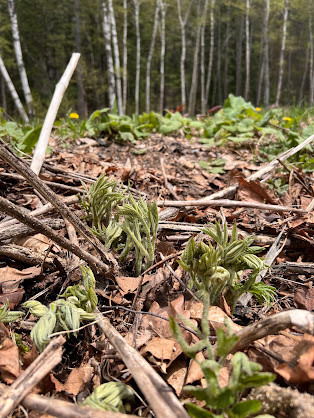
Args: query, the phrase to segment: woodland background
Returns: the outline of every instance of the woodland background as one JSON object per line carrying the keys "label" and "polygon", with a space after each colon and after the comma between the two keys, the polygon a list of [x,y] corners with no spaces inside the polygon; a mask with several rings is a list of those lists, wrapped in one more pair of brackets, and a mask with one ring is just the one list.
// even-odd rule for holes
{"label": "woodland background", "polygon": [[[229,93],[239,95],[259,106],[274,104],[281,105],[312,105],[314,85],[313,19],[314,11],[312,0],[172,0],[70,0],[15,0],[15,5],[24,62],[37,116],[41,118],[45,114],[55,87],[67,64],[72,52],[77,51],[82,54],[79,66],[63,100],[60,112],[77,111],[82,118],[96,109],[112,106],[115,98],[119,113],[138,113],[151,110],[175,109],[185,104],[180,110],[190,114],[203,113],[210,107],[223,103]],[[1,57],[19,94],[23,98],[18,66],[13,47],[12,29],[7,0],[0,0],[0,39]],[[14,116],[14,104],[1,76],[0,105],[6,109],[7,113]]]}

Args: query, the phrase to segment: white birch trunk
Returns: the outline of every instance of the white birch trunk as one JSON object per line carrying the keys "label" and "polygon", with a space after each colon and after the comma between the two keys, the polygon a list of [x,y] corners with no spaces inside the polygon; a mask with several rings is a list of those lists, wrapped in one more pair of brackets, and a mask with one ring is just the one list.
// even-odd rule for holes
{"label": "white birch trunk", "polygon": [[211,0],[210,24],[210,44],[209,57],[207,75],[205,94],[205,103],[208,104],[209,97],[209,93],[211,82],[213,64],[214,48],[214,12],[215,0]]}
{"label": "white birch trunk", "polygon": [[57,84],[42,127],[39,139],[35,149],[31,164],[31,168],[34,173],[38,175],[40,171],[45,158],[46,149],[53,125],[60,105],[65,92],[68,86],[74,71],[76,67],[80,57],[80,53],[73,53],[71,58],[61,78]]}
{"label": "white birch trunk", "polygon": [[264,34],[264,106],[268,106],[270,102],[270,85],[269,64],[269,56],[268,35],[268,27],[270,8],[270,2],[269,0],[265,0],[265,13]]}
{"label": "white birch trunk", "polygon": [[23,59],[22,51],[20,41],[19,30],[18,26],[17,13],[16,15],[14,0],[8,0],[8,6],[11,23],[12,30],[13,42],[17,63],[20,77],[23,91],[29,116],[32,117],[35,115],[34,109],[34,105],[32,96],[28,81],[27,75]]}
{"label": "white birch trunk", "polygon": [[127,0],[123,0],[123,12],[124,10],[123,19],[123,112],[126,113],[127,99],[127,81],[128,83],[127,76],[127,28],[128,22],[127,17],[128,19],[127,12]]}
{"label": "white birch trunk", "polygon": [[135,9],[135,15],[136,37],[136,70],[135,91],[135,113],[139,115],[139,94],[140,74],[140,65],[141,43],[140,35],[139,18],[139,12],[140,4],[139,0],[133,0]]}
{"label": "white birch trunk", "polygon": [[202,114],[205,114],[206,110],[206,106],[205,87],[205,25],[207,16],[208,6],[209,0],[205,0],[204,8],[202,17],[201,30],[201,41],[200,39],[201,56],[200,60],[201,60],[200,64],[201,80],[201,110]]}
{"label": "white birch trunk", "polygon": [[285,0],[285,6],[283,20],[283,24],[282,41],[280,53],[279,68],[279,72],[277,88],[276,101],[274,105],[279,106],[282,84],[283,77],[284,59],[286,40],[287,25],[289,1]]}
{"label": "white birch trunk", "polygon": [[150,81],[151,65],[154,49],[156,38],[158,25],[159,15],[160,4],[160,0],[157,0],[156,3],[154,18],[153,28],[150,46],[148,55],[147,59],[146,70],[146,112],[149,113],[150,109]]}
{"label": "white birch trunk", "polygon": [[[201,23],[197,28],[196,34],[196,38],[194,50],[193,67],[191,84],[189,98],[189,112],[190,116],[195,114],[196,96],[198,80],[198,71],[199,53],[200,43],[201,27]],[[200,4],[198,4],[198,11],[197,16],[199,21],[200,11]]]}
{"label": "white birch trunk", "polygon": [[245,92],[244,94],[245,100],[248,100],[249,95],[250,79],[250,44],[249,23],[250,4],[250,0],[246,0],[246,22],[245,20],[246,26],[246,69],[245,88]]}
{"label": "white birch trunk", "polygon": [[4,63],[0,54],[0,72],[6,84],[11,95],[15,105],[20,115],[25,122],[29,122],[29,119],[27,115],[21,102],[17,92],[11,79],[7,71]]}
{"label": "white birch trunk", "polygon": [[185,70],[186,48],[186,36],[185,29],[191,6],[192,2],[189,2],[188,8],[185,15],[184,20],[182,16],[181,5],[181,0],[177,0],[178,10],[178,16],[180,24],[181,30],[181,44],[182,42],[181,51],[180,67],[181,85],[181,107],[182,105],[185,109],[187,108],[186,97],[185,74]]}
{"label": "white birch trunk", "polygon": [[160,0],[161,14],[161,42],[160,63],[160,93],[159,110],[162,115],[164,104],[164,95],[165,75],[165,52],[166,46],[165,27],[166,7],[167,7],[164,1],[165,0]]}
{"label": "white birch trunk", "polygon": [[112,0],[108,0],[108,5],[111,27],[112,41],[114,56],[115,67],[116,89],[117,105],[119,114],[123,114],[122,92],[121,79],[121,74],[119,49],[117,31],[115,18]]}
{"label": "white birch trunk", "polygon": [[102,0],[103,22],[103,28],[105,44],[106,53],[107,61],[108,83],[108,90],[109,106],[112,110],[116,98],[115,87],[115,78],[113,60],[112,48],[111,43],[111,27],[109,13],[107,5],[106,0]]}

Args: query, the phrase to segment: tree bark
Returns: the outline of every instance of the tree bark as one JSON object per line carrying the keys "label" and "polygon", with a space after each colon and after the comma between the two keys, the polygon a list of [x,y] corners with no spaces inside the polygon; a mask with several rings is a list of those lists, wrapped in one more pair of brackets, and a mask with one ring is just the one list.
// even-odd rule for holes
{"label": "tree bark", "polygon": [[207,75],[206,84],[205,95],[205,99],[206,105],[208,104],[209,96],[209,92],[211,83],[212,73],[213,62],[214,50],[214,12],[215,0],[211,0],[210,22],[210,44],[209,57]]}
{"label": "tree bark", "polygon": [[[217,71],[216,78],[217,82],[218,98],[218,104],[222,104],[222,89],[221,68],[221,19],[221,7],[220,4],[218,10],[217,39]],[[215,103],[213,99],[213,104]]]}
{"label": "tree bark", "polygon": [[308,70],[309,57],[310,47],[311,46],[308,46],[306,52],[304,70],[303,75],[301,83],[301,85],[299,93],[299,101],[300,103],[303,99],[304,93],[304,88],[307,74]]}
{"label": "tree bark", "polygon": [[12,32],[13,42],[17,63],[20,77],[29,117],[31,118],[35,116],[34,105],[32,96],[28,81],[27,75],[24,63],[23,58],[20,40],[18,23],[14,0],[8,0],[8,6],[11,23],[12,28]]}
{"label": "tree bark", "polygon": [[164,96],[165,76],[165,55],[166,45],[165,28],[165,24],[166,10],[167,6],[164,1],[165,0],[160,0],[161,14],[161,42],[160,63],[160,93],[159,110],[162,115],[164,104]]}
{"label": "tree bark", "polygon": [[106,53],[107,61],[108,83],[109,108],[113,108],[116,96],[115,89],[115,78],[114,71],[113,58],[111,42],[111,33],[110,16],[106,0],[102,0],[103,22],[103,28],[105,44]]}
{"label": "tree bark", "polygon": [[246,0],[246,14],[245,18],[246,38],[246,70],[245,89],[244,96],[246,101],[247,101],[249,97],[250,77],[250,43],[249,22],[250,4],[250,0]]}
{"label": "tree bark", "polygon": [[239,36],[237,37],[236,48],[236,95],[241,95],[242,85],[242,53],[243,35],[243,31],[244,21],[243,16],[240,17],[238,30]]}
{"label": "tree bark", "polygon": [[139,15],[140,1],[138,0],[133,0],[135,8],[135,15],[136,37],[136,70],[135,91],[135,113],[139,115],[139,94],[140,74],[140,65],[141,43],[140,34],[139,19]]}
{"label": "tree bark", "polygon": [[265,0],[265,12],[264,33],[264,86],[264,106],[268,106],[270,102],[270,85],[269,64],[269,56],[268,35],[268,27],[270,8],[270,4],[269,0]]}
{"label": "tree bark", "polygon": [[181,106],[184,106],[185,110],[187,107],[186,98],[185,75],[185,70],[186,48],[186,36],[185,29],[191,6],[192,2],[189,2],[188,8],[185,15],[184,20],[182,16],[181,5],[181,0],[177,0],[178,10],[178,16],[180,24],[181,30],[181,44],[182,42],[181,51],[180,67],[181,83]]}
{"label": "tree bark", "polygon": [[20,115],[25,122],[29,122],[29,119],[27,115],[21,102],[17,92],[11,79],[7,71],[1,55],[0,56],[0,72],[6,84],[11,95],[15,105]]}
{"label": "tree bark", "polygon": [[151,64],[154,50],[157,32],[159,16],[160,2],[160,0],[156,0],[153,28],[152,33],[151,41],[146,65],[146,112],[149,113],[150,109],[150,82]]}
{"label": "tree bark", "polygon": [[[192,78],[189,97],[189,113],[190,115],[194,115],[195,113],[196,97],[198,81],[199,56],[200,42],[201,28],[201,24],[197,26],[196,34],[196,38],[194,50],[193,67],[192,74]],[[197,20],[199,20],[200,16],[200,3],[198,3]]]}
{"label": "tree bark", "polygon": [[224,98],[226,99],[228,95],[229,91],[228,90],[229,86],[228,85],[229,79],[228,75],[229,63],[229,49],[230,29],[230,13],[231,1],[229,0],[227,5],[226,22],[226,31],[225,42],[224,53],[225,51],[224,58]]}
{"label": "tree bark", "polygon": [[128,84],[127,75],[127,27],[128,23],[127,18],[127,0],[123,0],[123,12],[124,10],[123,19],[123,110],[125,114],[126,112],[127,100],[127,82]]}
{"label": "tree bark", "polygon": [[280,53],[279,68],[279,72],[277,88],[276,99],[275,106],[279,106],[282,84],[283,77],[284,59],[285,50],[286,42],[287,22],[288,16],[288,12],[289,0],[285,0],[285,6],[283,18],[283,23],[282,40]]}
{"label": "tree bark", "polygon": [[[79,62],[77,68],[77,72],[76,76],[77,80],[78,107],[78,112],[83,118],[87,118],[87,113],[85,97],[85,92],[83,83],[82,66],[81,62]],[[74,0],[74,4],[75,26],[75,37],[76,51],[81,54],[81,42],[80,19],[79,10],[80,4],[80,0]]]}
{"label": "tree bark", "polygon": [[112,0],[108,0],[108,6],[110,19],[112,39],[115,67],[116,89],[117,105],[119,114],[123,114],[122,91],[121,81],[120,68],[120,60],[118,40],[116,24]]}
{"label": "tree bark", "polygon": [[201,79],[201,110],[202,114],[205,114],[206,110],[206,106],[205,85],[205,27],[207,15],[208,7],[209,0],[205,0],[204,8],[202,17],[201,28],[201,38],[200,42],[201,46],[201,61],[200,65]]}
{"label": "tree bark", "polygon": [[[1,75],[0,77],[0,81],[1,99],[1,105],[5,110],[7,107],[6,94],[5,81],[3,77]],[[1,70],[0,72],[1,74]]]}
{"label": "tree bark", "polygon": [[309,101],[309,105],[312,106],[313,105],[314,97],[314,62],[313,64],[314,58],[313,35],[312,26],[312,0],[310,0],[309,7],[309,28],[310,48],[310,76],[309,80],[310,82]]}

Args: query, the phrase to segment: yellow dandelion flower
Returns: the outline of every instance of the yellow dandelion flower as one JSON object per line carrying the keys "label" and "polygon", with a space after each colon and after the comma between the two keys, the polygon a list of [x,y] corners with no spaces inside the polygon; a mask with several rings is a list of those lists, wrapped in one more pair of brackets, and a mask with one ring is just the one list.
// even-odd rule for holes
{"label": "yellow dandelion flower", "polygon": [[76,113],[70,113],[69,117],[73,119],[79,119],[79,115]]}
{"label": "yellow dandelion flower", "polygon": [[259,112],[262,110],[260,107],[256,107],[255,109],[258,113]]}
{"label": "yellow dandelion flower", "polygon": [[292,118],[288,117],[284,117],[283,120],[288,121],[292,121]]}

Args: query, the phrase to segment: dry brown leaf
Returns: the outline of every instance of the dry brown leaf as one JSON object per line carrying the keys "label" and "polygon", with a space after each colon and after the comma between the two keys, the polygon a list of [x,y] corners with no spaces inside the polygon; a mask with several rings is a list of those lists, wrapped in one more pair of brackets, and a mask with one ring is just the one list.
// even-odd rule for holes
{"label": "dry brown leaf", "polygon": [[3,268],[0,268],[0,284],[2,289],[2,293],[14,292],[18,289],[19,285],[23,280],[32,278],[39,275],[41,271],[40,267],[30,267],[21,271],[11,267],[7,266]]}
{"label": "dry brown leaf", "polygon": [[1,343],[0,350],[0,372],[1,376],[5,383],[10,384],[19,376],[20,372],[19,354],[17,345],[9,338],[5,338],[5,340]]}
{"label": "dry brown leaf", "polygon": [[276,205],[277,201],[271,192],[263,185],[258,181],[248,181],[241,177],[237,177],[239,185],[238,191],[238,195],[242,201],[253,202],[267,203]]}
{"label": "dry brown leaf", "polygon": [[[128,293],[133,293],[138,287],[141,281],[141,277],[129,277],[119,276],[121,277],[116,277],[116,280],[122,294],[124,295]],[[148,279],[144,277],[143,284],[148,281]]]}
{"label": "dry brown leaf", "polygon": [[[192,360],[190,362],[186,380],[186,384],[190,384],[201,380],[204,376],[202,371],[200,367],[196,361]],[[205,358],[202,352],[198,352],[196,355],[196,359],[200,362],[204,361],[206,359]]]}
{"label": "dry brown leaf", "polygon": [[15,291],[3,294],[0,294],[0,303],[5,304],[8,300],[8,305],[9,309],[13,309],[20,303],[23,298],[24,293],[25,293],[24,289],[19,289]]}
{"label": "dry brown leaf", "polygon": [[166,379],[167,383],[174,389],[178,397],[180,395],[184,384],[187,371],[187,363],[185,358],[180,358],[175,361],[167,370],[168,373]]}
{"label": "dry brown leaf", "polygon": [[39,233],[31,236],[27,237],[20,238],[14,241],[16,244],[22,246],[26,248],[29,248],[34,251],[40,253],[47,251],[50,246],[51,242],[45,235]]}
{"label": "dry brown leaf", "polygon": [[294,303],[296,307],[301,309],[305,309],[309,311],[313,311],[314,309],[314,288],[312,287],[307,287],[301,286],[303,287],[298,288],[294,296]]}
{"label": "dry brown leaf", "polygon": [[78,368],[73,369],[68,377],[68,378],[64,386],[65,390],[69,393],[76,395],[83,390],[85,386],[92,378],[93,373],[94,371],[93,367],[87,364],[88,365],[83,365]]}

